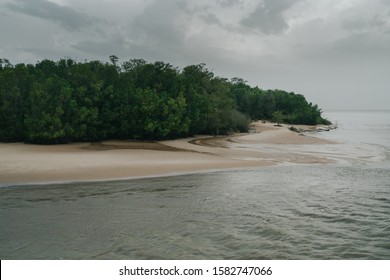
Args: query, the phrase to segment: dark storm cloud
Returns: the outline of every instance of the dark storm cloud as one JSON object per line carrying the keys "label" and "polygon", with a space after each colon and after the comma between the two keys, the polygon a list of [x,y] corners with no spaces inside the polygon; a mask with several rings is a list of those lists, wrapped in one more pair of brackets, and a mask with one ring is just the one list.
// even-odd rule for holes
{"label": "dark storm cloud", "polygon": [[266,34],[279,34],[286,30],[289,26],[284,17],[283,12],[289,8],[295,3],[299,1],[293,0],[277,0],[279,1],[271,0],[263,0],[249,16],[241,20],[241,24],[247,27],[254,29],[259,30]]}
{"label": "dark storm cloud", "polygon": [[5,7],[15,12],[55,22],[59,24],[64,28],[70,31],[80,30],[81,28],[86,27],[92,25],[94,21],[97,21],[97,19],[89,16],[71,8],[70,7],[60,6],[54,3],[44,0],[14,0],[14,2],[5,4]]}

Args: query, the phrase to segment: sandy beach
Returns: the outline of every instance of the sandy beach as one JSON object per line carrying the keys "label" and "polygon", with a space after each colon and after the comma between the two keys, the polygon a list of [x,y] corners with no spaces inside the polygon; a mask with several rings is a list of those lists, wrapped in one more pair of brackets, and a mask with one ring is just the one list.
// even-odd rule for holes
{"label": "sandy beach", "polygon": [[[182,174],[219,170],[260,167],[286,163],[320,164],[333,161],[322,154],[317,155],[304,152],[306,145],[330,145],[335,143],[320,138],[299,134],[289,130],[287,126],[277,127],[269,123],[255,122],[251,133],[220,137],[200,136],[191,138],[156,142],[106,141],[99,143],[80,143],[48,146],[17,143],[0,144],[0,185],[29,184],[81,181],[88,181],[109,180]],[[292,145],[299,147],[300,152],[291,152],[287,149]],[[306,127],[301,127],[301,129],[313,129]]]}

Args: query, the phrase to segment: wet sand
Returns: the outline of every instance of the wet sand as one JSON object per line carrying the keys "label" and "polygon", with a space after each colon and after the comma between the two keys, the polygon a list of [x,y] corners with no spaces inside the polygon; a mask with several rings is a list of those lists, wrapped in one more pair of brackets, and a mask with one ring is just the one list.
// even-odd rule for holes
{"label": "wet sand", "polygon": [[[288,151],[277,153],[270,151],[265,147],[283,145],[294,145],[301,146],[304,151],[305,145],[321,145],[334,144],[329,141],[315,137],[301,135],[288,129],[287,126],[277,127],[269,123],[256,122],[253,126],[251,133],[220,137],[200,136],[191,138],[157,142],[107,141],[96,143],[82,143],[46,146],[17,143],[5,144],[0,144],[0,185],[47,183],[81,181],[88,181],[109,180],[171,175],[219,170],[262,167],[288,162],[293,163],[327,163],[333,161],[320,154],[316,155],[301,153],[291,155]],[[255,150],[250,148],[253,144],[257,145]]]}

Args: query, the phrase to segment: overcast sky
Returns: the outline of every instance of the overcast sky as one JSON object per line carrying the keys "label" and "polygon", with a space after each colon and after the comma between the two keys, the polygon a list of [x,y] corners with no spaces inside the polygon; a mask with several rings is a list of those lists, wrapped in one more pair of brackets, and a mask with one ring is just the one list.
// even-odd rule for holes
{"label": "overcast sky", "polygon": [[205,63],[216,75],[229,78],[240,77],[248,81],[250,85],[266,89],[278,88],[303,94],[309,100],[325,110],[340,109],[390,109],[390,0],[0,0],[0,57],[7,58],[13,63],[34,63],[45,58],[56,60],[67,57],[80,61],[89,60],[107,61],[110,55],[115,54],[123,61],[133,58],[142,58],[150,62],[162,61],[181,67],[192,64]]}

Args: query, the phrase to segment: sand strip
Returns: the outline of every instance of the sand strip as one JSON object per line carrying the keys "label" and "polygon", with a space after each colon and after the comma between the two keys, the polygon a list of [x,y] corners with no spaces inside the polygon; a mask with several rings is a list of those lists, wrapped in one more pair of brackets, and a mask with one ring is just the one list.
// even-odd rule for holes
{"label": "sand strip", "polygon": [[0,144],[0,185],[27,184],[55,182],[84,181],[106,180],[202,172],[213,170],[220,170],[268,166],[284,162],[299,163],[326,163],[331,161],[322,156],[286,152],[282,153],[270,152],[261,145],[317,145],[332,144],[332,142],[309,136],[302,136],[283,127],[275,127],[271,124],[263,124],[259,122],[254,125],[254,133],[220,137],[200,136],[194,138],[155,142],[113,141],[105,141],[101,143],[86,143],[46,146],[17,143],[7,144]]}

